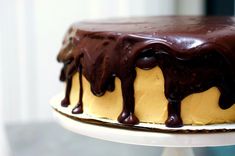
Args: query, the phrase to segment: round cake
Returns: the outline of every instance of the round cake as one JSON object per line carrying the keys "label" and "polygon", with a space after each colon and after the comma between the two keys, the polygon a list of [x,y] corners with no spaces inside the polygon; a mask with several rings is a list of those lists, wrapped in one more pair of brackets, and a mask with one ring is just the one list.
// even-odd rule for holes
{"label": "round cake", "polygon": [[185,125],[208,125],[230,123],[235,123],[235,78],[235,17],[171,16],[158,16],[156,17],[149,17],[103,20],[104,21],[92,21],[75,23],[70,27],[65,36],[62,47],[57,57],[58,61],[63,63],[63,67],[61,71],[60,80],[65,82],[65,92],[57,98],[60,102],[53,106],[57,111],[66,116],[75,119],[79,119],[79,114],[84,114],[92,117],[98,121],[104,119],[108,121],[116,122],[120,125],[132,127],[141,123],[153,124],[161,124],[171,128],[181,127]]}

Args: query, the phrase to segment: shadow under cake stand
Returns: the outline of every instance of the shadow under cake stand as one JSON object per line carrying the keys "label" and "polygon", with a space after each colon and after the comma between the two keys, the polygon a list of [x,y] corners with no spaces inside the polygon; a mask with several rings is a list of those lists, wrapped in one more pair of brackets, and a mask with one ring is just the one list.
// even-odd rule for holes
{"label": "shadow under cake stand", "polygon": [[[121,128],[117,128],[108,126],[104,126],[97,124],[92,124],[85,122],[81,120],[76,120],[76,118],[70,117],[55,109],[53,109],[53,113],[58,122],[65,128],[79,134],[95,138],[114,142],[130,144],[148,146],[154,146],[165,147],[163,151],[162,156],[187,156],[194,156],[193,152],[192,147],[201,147],[218,146],[235,145],[235,124],[230,124],[202,126],[183,126],[183,128],[173,129],[172,130],[181,130],[185,131],[189,130],[191,133],[173,133],[155,132],[151,132],[144,130],[130,130]],[[161,126],[157,128],[170,130],[172,129]],[[195,132],[199,130],[199,134]],[[84,118],[82,115],[80,118]]]}

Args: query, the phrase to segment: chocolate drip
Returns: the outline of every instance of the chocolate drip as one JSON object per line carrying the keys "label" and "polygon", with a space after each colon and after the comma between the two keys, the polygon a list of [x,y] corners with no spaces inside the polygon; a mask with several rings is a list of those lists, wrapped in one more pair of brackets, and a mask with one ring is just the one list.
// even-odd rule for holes
{"label": "chocolate drip", "polygon": [[69,71],[68,68],[73,71],[73,70],[70,65],[71,61],[68,61],[64,63],[64,66],[61,71],[60,78],[61,81],[66,81],[66,87],[65,96],[63,100],[61,102],[61,106],[66,107],[70,104],[70,95],[72,84],[72,76],[70,76],[68,75]]}
{"label": "chocolate drip", "polygon": [[65,80],[66,80],[66,87],[65,96],[63,100],[61,102],[61,106],[66,107],[69,105],[70,105],[70,95],[72,84],[72,77],[76,72],[76,62],[71,60],[64,62],[64,66],[61,71],[60,78],[62,81]]}
{"label": "chocolate drip", "polygon": [[70,95],[72,83],[72,78],[70,77],[71,78],[67,78],[66,81],[66,90],[64,99],[61,101],[61,106],[66,107],[70,104]]}
{"label": "chocolate drip", "polygon": [[181,111],[181,104],[180,102],[176,100],[177,101],[173,101],[169,99],[168,98],[169,103],[168,101],[168,117],[166,121],[165,122],[166,126],[171,127],[179,127],[183,126],[183,124],[180,113]]}
{"label": "chocolate drip", "polygon": [[78,114],[83,113],[83,100],[82,102],[83,94],[83,90],[82,75],[82,67],[83,66],[79,65],[79,100],[76,106],[73,108],[72,113],[74,114]]}
{"label": "chocolate drip", "polygon": [[115,75],[112,75],[107,84],[108,84],[107,89],[107,90],[111,92],[114,91],[115,87]]}
{"label": "chocolate drip", "polygon": [[121,84],[123,100],[123,109],[121,113],[118,118],[118,121],[121,123],[127,124],[131,124],[131,125],[139,123],[139,122],[138,118],[134,115],[134,105],[135,101],[134,96],[134,81],[136,76],[136,72],[137,71],[133,70],[121,77]]}
{"label": "chocolate drip", "polygon": [[[219,101],[219,106],[223,109],[230,108],[235,102],[235,48],[234,44],[235,40],[235,19],[231,17],[152,17],[154,18],[135,19],[135,22],[127,23],[117,20],[115,24],[106,22],[96,23],[81,23],[72,27],[66,36],[70,36],[73,32],[72,40],[65,40],[64,45],[58,56],[58,61],[66,63],[60,74],[66,78],[67,85],[63,104],[69,105],[69,95],[72,83],[71,78],[74,73],[79,72],[80,93],[78,104],[73,111],[81,113],[82,107],[82,74],[90,82],[92,93],[97,96],[102,96],[107,91],[113,91],[115,87],[114,84],[115,76],[121,80],[121,84],[123,101],[123,109],[117,120],[125,124],[136,124],[140,121],[134,114],[135,103],[134,92],[134,83],[136,75],[135,67],[147,70],[157,66],[161,68],[164,78],[165,95],[168,100],[168,118],[166,121],[166,126],[171,127],[179,127],[183,125],[180,114],[181,110],[181,101],[190,94],[205,91],[211,87],[215,86],[220,90],[221,94]],[[83,57],[82,61],[79,60],[82,55]],[[78,72],[76,67],[80,67]]]}

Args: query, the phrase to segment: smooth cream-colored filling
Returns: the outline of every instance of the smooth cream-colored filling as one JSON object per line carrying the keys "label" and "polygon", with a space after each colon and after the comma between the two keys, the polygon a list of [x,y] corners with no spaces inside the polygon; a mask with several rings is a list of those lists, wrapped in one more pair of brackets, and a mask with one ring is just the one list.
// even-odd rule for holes
{"label": "smooth cream-colored filling", "polygon": [[[135,115],[139,118],[140,122],[155,123],[164,123],[166,119],[167,115],[167,100],[164,94],[164,80],[162,72],[158,66],[150,70],[142,70],[138,68],[136,69],[137,75],[134,85],[135,91]],[[181,115],[184,124],[195,124],[199,125],[220,123],[224,123],[235,122],[235,105],[228,109],[224,110],[220,108],[218,104],[220,93],[216,87],[213,87],[208,90],[200,93],[196,93],[188,96],[182,101],[181,110]],[[122,101],[121,84],[118,78],[115,79],[115,89],[112,93],[107,91],[104,95],[100,97],[95,97],[90,90],[90,85],[83,75],[83,104],[84,112],[91,115],[102,118],[106,118],[116,120],[118,116],[122,110]],[[75,106],[78,100],[79,96],[79,84],[78,73],[73,78],[71,94],[70,95],[71,105]]]}

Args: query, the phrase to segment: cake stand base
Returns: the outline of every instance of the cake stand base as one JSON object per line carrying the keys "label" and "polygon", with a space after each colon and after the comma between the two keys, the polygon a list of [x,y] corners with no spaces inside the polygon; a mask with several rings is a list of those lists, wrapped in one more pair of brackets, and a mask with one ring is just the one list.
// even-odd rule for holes
{"label": "cake stand base", "polygon": [[193,149],[188,147],[189,148],[185,147],[165,147],[162,153],[162,156],[194,156]]}

